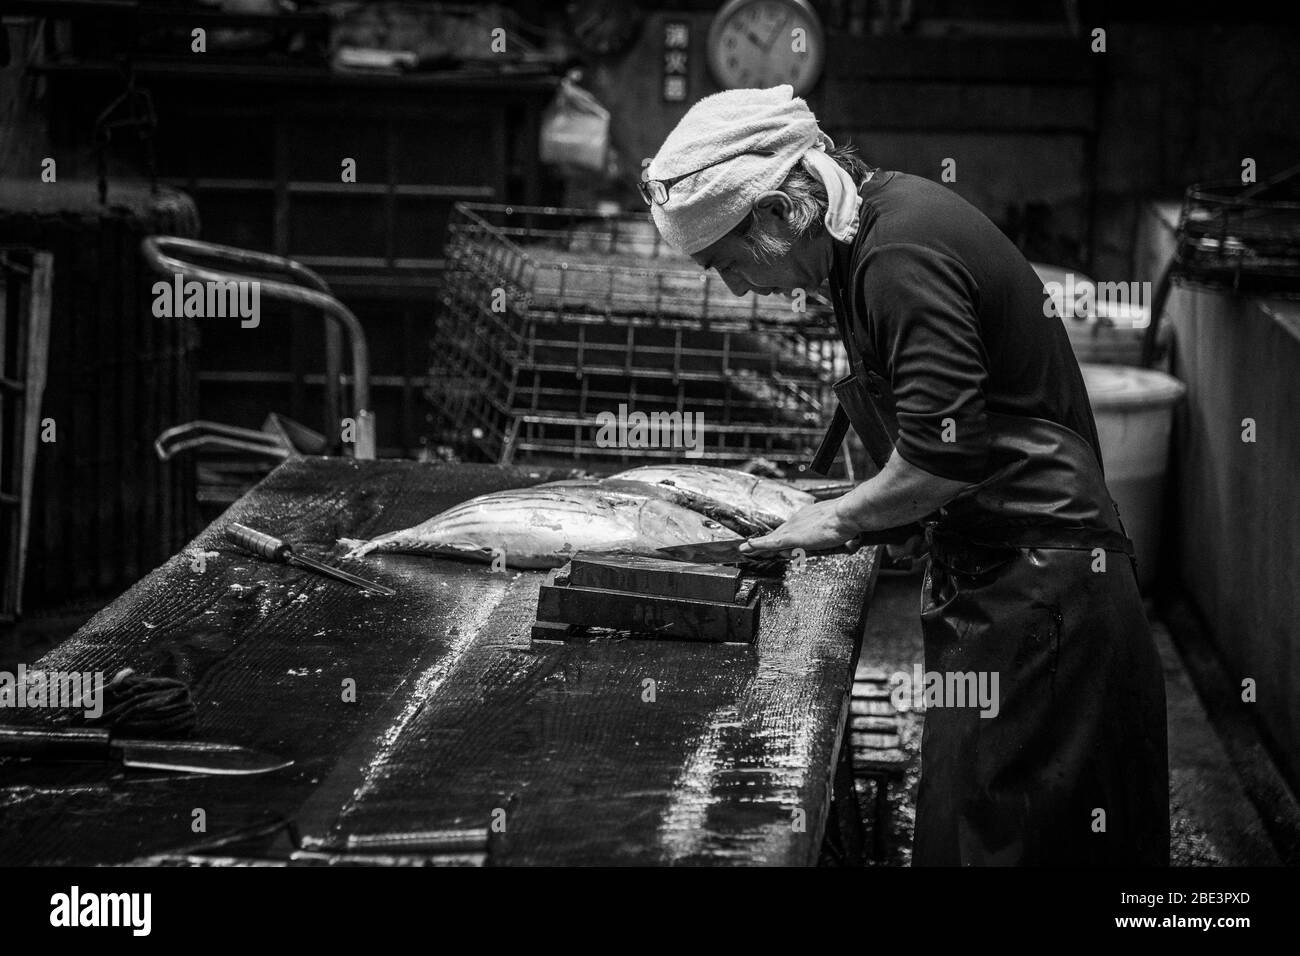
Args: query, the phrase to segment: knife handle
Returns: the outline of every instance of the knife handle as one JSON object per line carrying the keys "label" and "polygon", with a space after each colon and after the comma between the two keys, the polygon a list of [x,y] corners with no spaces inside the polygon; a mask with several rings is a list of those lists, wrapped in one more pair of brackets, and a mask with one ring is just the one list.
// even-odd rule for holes
{"label": "knife handle", "polygon": [[843,406],[837,405],[827,432],[823,438],[807,470],[819,475],[827,476],[846,437],[850,424],[849,416]]}
{"label": "knife handle", "polygon": [[253,554],[274,561],[285,561],[292,550],[283,540],[234,522],[227,530],[227,538],[236,545]]}
{"label": "knife handle", "polygon": [[6,727],[0,729],[0,756],[10,756],[64,760],[103,760],[111,757],[110,734],[108,730],[95,728],[50,729]]}
{"label": "knife handle", "polygon": [[920,534],[924,534],[924,528],[918,521],[906,525],[874,531],[860,533],[854,538],[852,543],[858,547],[891,544],[901,544]]}
{"label": "knife handle", "polygon": [[809,552],[812,555],[829,555],[852,554],[865,547],[904,543],[924,530],[919,523],[873,531],[861,532],[842,546]]}

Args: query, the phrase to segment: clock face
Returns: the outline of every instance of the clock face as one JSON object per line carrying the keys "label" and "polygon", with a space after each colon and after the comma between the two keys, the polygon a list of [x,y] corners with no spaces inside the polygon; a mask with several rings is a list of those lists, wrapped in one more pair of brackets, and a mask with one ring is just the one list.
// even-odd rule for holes
{"label": "clock face", "polygon": [[813,87],[820,75],[824,58],[824,34],[817,13],[803,0],[730,0],[715,17],[708,36],[708,63],[715,80],[725,88],[765,88],[783,84],[792,84],[796,95],[801,95]]}

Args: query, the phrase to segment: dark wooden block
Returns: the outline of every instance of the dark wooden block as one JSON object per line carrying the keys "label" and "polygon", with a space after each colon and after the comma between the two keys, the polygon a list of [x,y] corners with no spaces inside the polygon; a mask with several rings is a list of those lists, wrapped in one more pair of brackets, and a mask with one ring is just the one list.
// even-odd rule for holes
{"label": "dark wooden block", "polygon": [[536,621],[532,628],[531,637],[532,641],[564,641],[572,638],[584,636],[586,630],[584,626],[552,622]]}
{"label": "dark wooden block", "polygon": [[570,563],[569,584],[580,587],[729,603],[734,602],[741,583],[741,572],[735,567],[682,562],[639,555],[584,552],[575,555]]}
{"label": "dark wooden block", "polygon": [[[678,597],[579,587],[571,583],[564,583],[563,569],[549,573],[539,592],[537,623],[533,632],[535,637],[550,641],[576,635],[567,625],[615,629],[664,638],[702,641],[751,643],[758,633],[760,593],[753,581],[744,582],[735,599],[729,602],[701,601]],[[565,630],[544,626],[549,624],[565,626]]]}

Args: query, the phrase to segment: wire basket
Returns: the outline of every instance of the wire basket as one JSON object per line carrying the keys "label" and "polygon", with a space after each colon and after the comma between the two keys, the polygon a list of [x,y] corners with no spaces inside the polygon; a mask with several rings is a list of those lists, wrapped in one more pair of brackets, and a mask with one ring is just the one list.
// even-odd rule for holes
{"label": "wire basket", "polygon": [[1260,198],[1260,190],[1254,187],[1243,188],[1239,182],[1198,184],[1189,188],[1184,199],[1177,236],[1175,260],[1179,282],[1247,294],[1300,296],[1300,201]]}
{"label": "wire basket", "polygon": [[615,318],[637,325],[679,325],[694,329],[798,330],[814,336],[835,338],[828,305],[809,295],[802,309],[783,296],[733,295],[716,274],[703,272],[694,262],[665,245],[648,217],[623,214],[607,216],[581,210],[457,203],[449,220],[448,269],[471,274],[507,293],[513,308],[561,321],[588,323]]}
{"label": "wire basket", "polygon": [[708,443],[699,458],[720,463],[762,456],[795,465],[810,458],[834,406],[830,387],[846,363],[826,304],[812,297],[803,312],[792,309],[790,300],[753,295],[734,297],[719,280],[665,246],[646,217],[602,216],[583,211],[458,204],[449,230],[448,267],[434,340],[431,398],[445,443],[473,446],[494,460],[623,462],[684,459],[683,447],[611,447],[597,442],[602,416],[618,412],[702,417]]}

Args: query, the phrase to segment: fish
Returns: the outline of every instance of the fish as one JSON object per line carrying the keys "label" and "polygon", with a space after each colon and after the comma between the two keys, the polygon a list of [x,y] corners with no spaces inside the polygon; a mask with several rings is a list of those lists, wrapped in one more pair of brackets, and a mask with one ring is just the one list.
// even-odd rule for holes
{"label": "fish", "polygon": [[718,522],[728,529],[746,537],[769,533],[777,526],[744,509],[691,490],[668,484],[643,482],[619,478],[582,478],[550,482],[533,487],[540,488],[563,487],[598,487],[607,492],[646,498],[656,498],[674,503]]}
{"label": "fish", "polygon": [[507,566],[521,570],[560,567],[579,551],[620,552],[656,556],[660,547],[698,542],[732,540],[741,537],[721,523],[668,500],[580,484],[551,486],[538,486],[494,492],[462,502],[417,525],[383,534],[369,541],[341,538],[341,543],[351,548],[346,557],[359,558],[374,553],[411,553],[492,562],[499,553]]}
{"label": "fish", "polygon": [[738,509],[755,520],[774,527],[783,523],[799,510],[815,500],[813,496],[785,482],[733,469],[685,464],[663,464],[642,466],[612,475],[611,479],[666,485],[694,494],[719,501]]}

